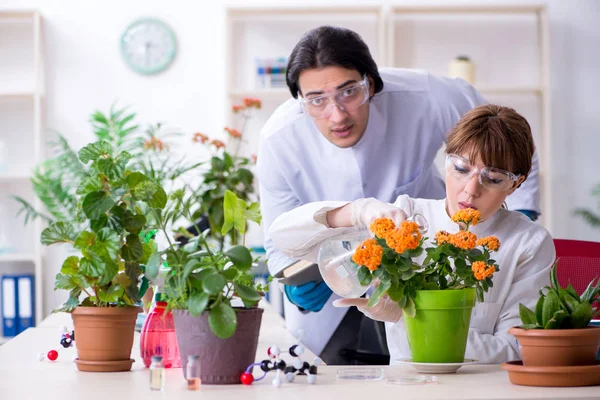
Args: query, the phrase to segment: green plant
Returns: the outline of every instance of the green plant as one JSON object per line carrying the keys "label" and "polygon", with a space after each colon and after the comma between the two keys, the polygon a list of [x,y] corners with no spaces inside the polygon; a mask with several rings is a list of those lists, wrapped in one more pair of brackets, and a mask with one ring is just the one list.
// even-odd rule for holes
{"label": "green plant", "polygon": [[[589,225],[593,227],[600,228],[600,215],[595,213],[590,210],[582,208],[577,208],[574,212],[574,214],[583,218]],[[600,210],[600,183],[592,190],[592,196],[599,197],[598,207]]]}
{"label": "green plant", "polygon": [[[185,195],[185,189],[178,189],[170,196],[170,200],[164,210],[156,212],[157,228],[167,237],[168,245],[165,249],[161,249],[150,257],[145,274],[151,280],[157,277],[163,258],[168,268],[165,279],[164,288],[170,308],[186,309],[195,317],[207,311],[211,329],[215,335],[221,338],[228,338],[234,334],[237,324],[236,314],[232,306],[234,296],[240,298],[246,307],[255,307],[261,297],[262,286],[255,284],[250,271],[253,261],[250,251],[243,245],[234,246],[224,251],[212,249],[207,240],[208,230],[197,236],[192,235],[181,227],[177,232],[187,236],[188,242],[182,246],[170,239],[168,227],[175,224],[180,219],[191,220],[194,197]],[[261,217],[258,203],[247,204],[244,200],[240,199],[231,191],[227,190],[224,196],[224,225],[222,231],[223,236],[233,229],[245,235],[248,220],[260,223]]]}
{"label": "green plant", "polygon": [[[453,222],[465,224],[465,229],[453,235],[440,230],[435,236],[435,246],[424,249],[423,245],[427,238],[423,238],[415,222],[404,221],[398,228],[391,219],[381,218],[374,221],[369,228],[375,237],[364,241],[355,251],[352,260],[359,266],[358,279],[362,285],[367,286],[375,279],[380,280],[368,302],[369,307],[375,306],[385,293],[409,315],[414,317],[416,313],[414,300],[417,290],[437,290],[475,288],[478,300],[483,302],[483,295],[492,285],[491,275],[500,269],[490,257],[490,251],[497,251],[500,245],[498,239],[494,237],[479,238],[469,230],[469,226],[477,224],[481,215],[478,211],[470,209],[458,211],[452,218]],[[414,261],[425,251],[427,255],[422,262]]]}
{"label": "green plant", "polygon": [[[131,157],[131,167],[139,171],[163,185],[173,180],[198,166],[199,164],[186,165],[182,160],[174,160],[166,151],[169,146],[164,140],[179,133],[162,133],[163,127],[161,122],[150,126],[145,131],[141,131],[139,125],[135,123],[136,113],[128,113],[126,108],[117,109],[113,106],[107,114],[95,110],[89,118],[95,138],[109,144],[115,152],[127,152]],[[77,190],[79,183],[85,178],[89,177],[88,167],[79,160],[77,152],[73,149],[63,135],[57,134],[56,139],[50,143],[53,155],[35,167],[31,180],[35,195],[40,199],[47,211],[38,210],[29,201],[14,195],[15,200],[21,204],[19,214],[23,214],[25,223],[40,218],[49,223],[59,220],[75,220],[78,197]]]}
{"label": "green plant", "polygon": [[55,288],[71,291],[69,297],[59,311],[71,311],[78,306],[130,306],[140,301],[138,285],[142,270],[141,265],[156,257],[155,243],[142,243],[139,235],[153,226],[154,216],[164,208],[167,201],[166,192],[155,180],[138,171],[127,168],[133,156],[125,151],[115,151],[107,141],[98,141],[82,148],[78,154],[78,161],[83,167],[80,180],[71,182],[77,187],[73,202],[73,218],[62,218],[52,223],[41,234],[42,244],[70,243],[80,254],[70,256],[63,262],[60,272],[56,275]]}
{"label": "green plant", "polygon": [[[253,115],[254,111],[261,108],[261,100],[245,98],[242,105],[233,105],[233,112],[242,117],[242,125],[240,130],[227,127],[223,129],[229,137],[231,151],[227,151],[225,143],[217,139],[211,139],[206,135],[199,133],[194,134],[193,141],[207,146],[211,153],[211,157],[202,173],[203,181],[199,187],[191,192],[197,200],[197,207],[193,213],[194,221],[203,216],[207,217],[210,228],[210,235],[216,239],[221,249],[225,247],[225,236],[222,232],[224,221],[224,202],[226,190],[232,191],[240,200],[250,201],[250,196],[254,191],[254,175],[249,167],[255,162],[250,158],[239,156],[239,151],[243,138],[243,133],[248,121]],[[230,242],[235,245],[238,241],[236,230],[229,230]]]}
{"label": "green plant", "polygon": [[594,278],[590,283],[584,292],[580,297],[569,282],[566,288],[562,288],[558,282],[556,270],[558,263],[558,259],[550,270],[550,279],[551,287],[547,286],[540,290],[540,295],[534,312],[522,304],[519,304],[519,310],[523,329],[578,329],[585,328],[595,316],[600,315],[600,310],[594,311],[592,304],[600,300],[600,278],[594,286]]}

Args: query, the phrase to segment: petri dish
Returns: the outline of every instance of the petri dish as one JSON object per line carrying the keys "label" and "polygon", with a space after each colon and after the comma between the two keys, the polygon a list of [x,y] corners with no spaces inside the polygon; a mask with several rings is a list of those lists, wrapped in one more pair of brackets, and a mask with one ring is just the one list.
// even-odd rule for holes
{"label": "petri dish", "polygon": [[336,379],[355,380],[379,380],[383,379],[384,375],[384,368],[341,368],[337,370]]}
{"label": "petri dish", "polygon": [[385,381],[389,384],[398,385],[418,385],[433,384],[437,384],[438,380],[436,376],[428,375],[416,375],[412,376],[406,376],[390,377]]}

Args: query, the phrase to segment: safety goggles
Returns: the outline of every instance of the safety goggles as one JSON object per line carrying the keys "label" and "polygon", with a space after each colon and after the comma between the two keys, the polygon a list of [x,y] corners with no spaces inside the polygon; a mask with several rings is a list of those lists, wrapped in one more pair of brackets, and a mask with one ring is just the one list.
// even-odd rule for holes
{"label": "safety goggles", "polygon": [[315,96],[310,96],[306,98],[300,98],[298,99],[304,112],[316,119],[329,118],[333,112],[333,107],[336,106],[341,110],[346,112],[356,109],[365,103],[369,98],[369,83],[367,75],[364,75],[362,80],[356,84],[327,94]]}
{"label": "safety goggles", "polygon": [[520,176],[504,170],[492,167],[484,167],[480,168],[473,165],[463,157],[453,154],[447,154],[445,163],[446,173],[462,180],[469,180],[473,175],[477,174],[479,183],[485,188],[496,191],[507,191],[513,188],[514,184]]}

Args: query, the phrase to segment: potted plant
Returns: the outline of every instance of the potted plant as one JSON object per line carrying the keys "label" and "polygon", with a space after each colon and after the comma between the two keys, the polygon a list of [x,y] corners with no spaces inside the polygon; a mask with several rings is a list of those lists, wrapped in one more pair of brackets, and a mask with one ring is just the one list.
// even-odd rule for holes
{"label": "potted plant", "polygon": [[[352,260],[359,266],[358,279],[363,286],[369,285],[374,279],[379,279],[367,306],[375,306],[384,294],[397,303],[402,309],[413,362],[438,363],[463,363],[472,308],[476,299],[483,302],[483,294],[492,286],[491,277],[499,268],[490,257],[491,251],[497,251],[500,245],[496,237],[478,238],[468,228],[478,223],[480,215],[477,210],[467,209],[458,212],[452,218],[453,222],[465,224],[465,229],[453,234],[442,231],[435,233],[434,246],[423,248],[427,238],[423,238],[416,222],[405,221],[397,228],[391,219],[382,218],[375,220],[369,228],[376,237],[365,240],[355,251]],[[426,256],[422,262],[414,261],[425,252]]]}
{"label": "potted plant", "polygon": [[[166,249],[156,254],[164,259],[169,270],[166,274],[164,286],[169,308],[173,314],[184,376],[187,372],[185,367],[189,355],[199,356],[202,384],[231,384],[240,383],[240,376],[254,360],[263,309],[256,307],[261,297],[263,287],[255,284],[250,271],[253,261],[251,253],[244,245],[236,245],[224,250],[214,250],[207,241],[208,230],[195,237],[182,227],[176,233],[187,236],[188,242],[182,246],[169,238],[168,228],[181,219],[193,220],[194,196],[186,197],[184,189],[174,192],[169,203],[157,219],[157,226],[168,239],[169,243]],[[247,226],[247,219],[260,223],[259,203],[248,204],[230,191],[224,193],[224,225],[221,229],[224,236],[233,228],[244,236]],[[150,261],[146,269],[146,276],[151,280],[157,275],[159,262]],[[234,297],[240,300],[239,306],[235,306]]]}
{"label": "potted plant", "polygon": [[158,183],[141,173],[126,169],[132,156],[126,152],[115,152],[108,142],[101,141],[84,146],[78,153],[78,160],[83,165],[91,164],[78,184],[75,205],[76,212],[73,219],[59,219],[46,228],[41,235],[41,240],[44,245],[59,243],[70,243],[80,254],[69,256],[62,265],[60,272],[56,275],[55,289],[69,290],[69,297],[59,311],[72,312],[78,355],[77,366],[80,371],[128,371],[133,361],[130,357],[136,316],[142,309],[134,304],[140,301],[138,282],[142,271],[140,265],[145,264],[155,251],[153,243],[141,243],[139,235],[150,226],[153,216],[165,206],[167,199],[166,193]]}
{"label": "potted plant", "polygon": [[589,325],[594,316],[600,315],[600,310],[594,310],[592,304],[600,300],[600,279],[594,284],[595,279],[590,282],[586,290],[580,296],[569,283],[566,288],[561,287],[558,282],[556,270],[558,263],[554,263],[550,273],[551,286],[542,289],[534,312],[520,303],[519,310],[523,326],[511,328],[509,332],[518,340],[521,351],[523,366],[572,366],[595,365],[600,343],[600,327]]}

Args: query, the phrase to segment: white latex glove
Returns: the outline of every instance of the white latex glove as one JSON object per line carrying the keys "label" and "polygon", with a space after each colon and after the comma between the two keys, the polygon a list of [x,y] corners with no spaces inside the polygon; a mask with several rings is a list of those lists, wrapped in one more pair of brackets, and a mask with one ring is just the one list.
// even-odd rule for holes
{"label": "white latex glove", "polygon": [[395,323],[401,319],[402,315],[402,310],[397,303],[392,300],[386,295],[383,295],[377,305],[370,307],[367,306],[369,299],[365,298],[353,298],[337,299],[332,303],[334,307],[347,307],[354,306],[366,316],[374,320]]}
{"label": "white latex glove", "polygon": [[398,227],[401,222],[406,220],[407,216],[405,212],[396,206],[378,200],[373,198],[357,199],[351,203],[351,222],[352,226],[363,228],[366,227],[368,228],[373,221],[378,218],[390,218]]}

